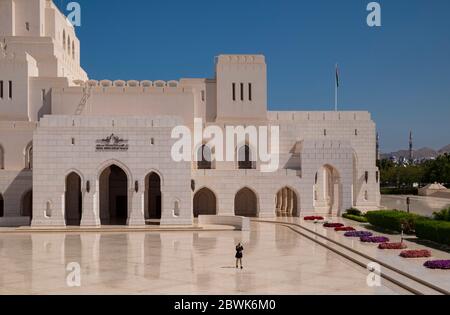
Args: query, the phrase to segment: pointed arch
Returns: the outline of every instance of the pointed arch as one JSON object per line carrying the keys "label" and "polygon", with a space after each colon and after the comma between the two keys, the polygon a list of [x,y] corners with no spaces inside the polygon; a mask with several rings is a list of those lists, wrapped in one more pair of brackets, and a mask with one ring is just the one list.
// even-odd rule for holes
{"label": "pointed arch", "polygon": [[162,216],[162,179],[158,171],[151,171],[146,175],[145,180],[145,201],[144,199],[145,219],[148,220],[161,220]]}
{"label": "pointed arch", "polygon": [[256,192],[248,187],[244,187],[237,192],[235,196],[234,206],[235,210],[235,216],[254,217],[258,216],[259,207],[258,196]]}
{"label": "pointed arch", "polygon": [[21,216],[26,217],[30,217],[32,220],[33,214],[33,193],[31,189],[30,189],[23,194],[21,198],[21,204],[20,202],[21,207],[20,210]]}
{"label": "pointed arch", "polygon": [[130,179],[131,175],[126,167],[122,167],[121,164],[113,161],[108,161],[101,166],[98,177],[99,204],[101,225],[126,225],[129,214],[131,210],[131,197],[130,190],[132,180]]}
{"label": "pointed arch", "polygon": [[295,217],[299,216],[299,199],[298,194],[295,189],[288,186],[285,186],[278,190],[275,197],[276,203],[276,209],[278,217]]}
{"label": "pointed arch", "polygon": [[200,215],[217,215],[217,198],[215,193],[210,189],[205,187],[200,189],[196,192],[194,196],[193,205],[194,217],[198,217]]}
{"label": "pointed arch", "polygon": [[67,226],[81,226],[82,212],[83,203],[82,196],[82,177],[76,172],[72,170],[65,178],[65,222]]}
{"label": "pointed arch", "polygon": [[100,164],[100,166],[97,170],[97,173],[98,179],[102,173],[108,168],[114,165],[120,168],[124,171],[127,176],[128,180],[128,188],[129,190],[133,190],[133,184],[134,182],[132,174],[130,169],[122,162],[118,160],[114,159],[110,159]]}

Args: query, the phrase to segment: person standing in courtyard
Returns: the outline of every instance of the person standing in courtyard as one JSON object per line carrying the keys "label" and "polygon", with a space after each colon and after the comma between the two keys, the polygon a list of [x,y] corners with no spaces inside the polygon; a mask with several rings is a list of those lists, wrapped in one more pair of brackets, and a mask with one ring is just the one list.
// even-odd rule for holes
{"label": "person standing in courtyard", "polygon": [[244,248],[240,242],[236,247],[236,257],[235,255],[236,261],[236,268],[238,269],[240,263],[240,268],[243,269],[243,262],[242,264],[243,258],[243,254]]}

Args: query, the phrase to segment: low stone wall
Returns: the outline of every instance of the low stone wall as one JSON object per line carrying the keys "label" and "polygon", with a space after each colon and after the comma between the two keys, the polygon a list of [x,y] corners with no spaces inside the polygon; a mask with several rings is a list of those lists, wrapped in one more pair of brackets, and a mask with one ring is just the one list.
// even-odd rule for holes
{"label": "low stone wall", "polygon": [[201,215],[198,220],[200,225],[225,225],[232,226],[241,231],[250,231],[250,219],[248,218],[236,216],[225,216],[205,215]]}

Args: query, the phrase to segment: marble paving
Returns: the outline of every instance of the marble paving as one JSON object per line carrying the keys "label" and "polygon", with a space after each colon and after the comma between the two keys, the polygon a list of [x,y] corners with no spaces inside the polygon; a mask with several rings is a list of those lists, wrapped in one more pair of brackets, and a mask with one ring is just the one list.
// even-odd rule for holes
{"label": "marble paving", "polygon": [[[191,232],[83,233],[42,233],[0,234],[0,294],[209,294],[232,294],[405,294],[401,289],[384,281],[381,287],[371,288],[366,284],[367,271],[284,227],[270,224],[252,223],[252,232],[223,231]],[[72,263],[80,264],[80,287],[69,287],[66,281],[72,270],[66,268]],[[235,270],[234,247],[239,242],[243,242],[245,249],[244,270]]]}

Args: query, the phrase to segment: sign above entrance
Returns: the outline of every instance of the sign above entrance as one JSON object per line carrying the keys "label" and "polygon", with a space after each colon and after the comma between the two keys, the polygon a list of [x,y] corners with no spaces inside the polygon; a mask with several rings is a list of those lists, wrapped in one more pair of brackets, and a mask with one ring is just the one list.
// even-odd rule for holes
{"label": "sign above entrance", "polygon": [[128,151],[129,146],[128,144],[128,140],[125,140],[118,137],[113,134],[110,134],[112,135],[104,139],[98,140],[96,142],[96,151],[99,152],[103,152],[122,151]]}

